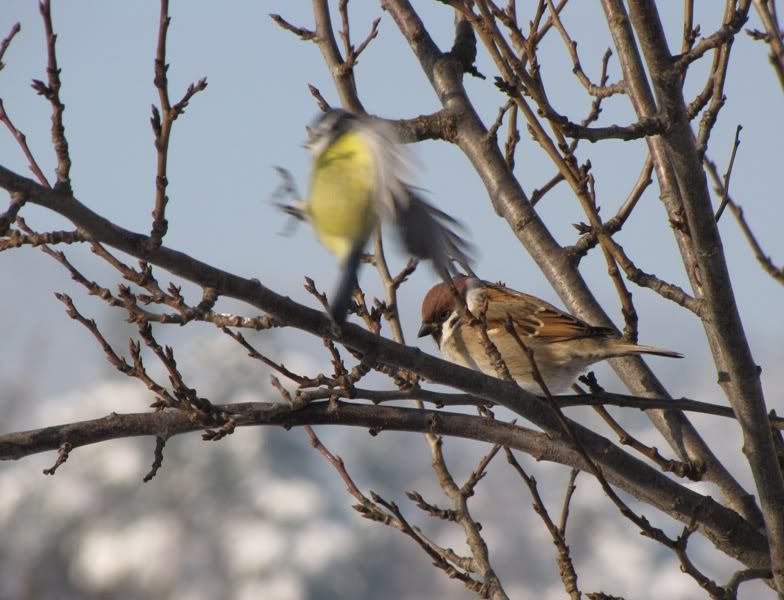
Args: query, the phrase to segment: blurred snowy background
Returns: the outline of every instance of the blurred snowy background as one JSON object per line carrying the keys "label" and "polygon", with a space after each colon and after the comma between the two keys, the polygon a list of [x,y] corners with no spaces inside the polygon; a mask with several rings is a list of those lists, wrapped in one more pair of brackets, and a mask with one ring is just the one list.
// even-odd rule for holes
{"label": "blurred snowy background", "polygon": [[[196,433],[169,441],[162,470],[149,484],[140,483],[152,460],[153,440],[124,440],[78,449],[53,478],[40,473],[55,461],[53,453],[0,466],[0,598],[255,598],[292,599],[473,597],[430,565],[424,554],[400,533],[360,519],[340,480],[299,430],[243,429],[219,443],[204,443]],[[286,221],[268,202],[278,181],[270,165],[285,165],[305,184],[304,126],[317,111],[305,85],[312,82],[332,104],[337,99],[317,48],[278,29],[266,14],[276,11],[295,24],[313,26],[305,2],[172,3],[168,53],[171,96],[177,98],[189,83],[206,75],[210,84],[175,125],[171,147],[167,245],[241,275],[257,277],[277,291],[314,305],[302,288],[303,274],[315,275],[321,288],[330,290],[335,262],[303,227],[292,238],[278,235]],[[127,229],[147,231],[154,192],[154,159],[148,107],[158,99],[152,83],[158,4],[87,0],[77,3],[54,2],[54,15],[76,197]],[[121,352],[136,330],[103,304],[83,295],[60,266],[36,250],[0,253],[0,270],[7,285],[0,296],[0,405],[3,433],[142,409],[153,400],[143,386],[114,372],[87,331],[67,317],[51,292],[67,291]],[[781,264],[784,251],[778,231],[784,215],[781,192],[766,175],[781,170],[784,120],[769,117],[780,113],[782,97],[761,45],[739,35],[728,77],[728,101],[712,137],[712,157],[725,166],[736,124],[745,126],[731,187],[767,251]],[[640,598],[700,598],[705,595],[679,568],[675,558],[622,521],[594,483],[580,476],[567,533],[582,589]],[[499,457],[472,501],[499,575],[513,598],[563,598],[552,544],[516,474]],[[416,148],[424,167],[422,183],[437,204],[467,223],[481,254],[477,272],[558,303],[552,291],[489,204],[481,183],[455,148],[425,142]],[[437,541],[460,552],[466,546],[460,530],[420,516],[403,493],[414,488],[432,502],[443,502],[422,436],[388,432],[372,438],[364,430],[317,429],[326,446],[344,458],[358,485],[396,502]],[[362,57],[356,73],[361,96],[371,113],[410,117],[436,110],[437,101],[391,20],[375,3],[351,3],[353,36],[360,41],[375,17],[383,16],[379,36]],[[30,79],[45,77],[45,45],[36,2],[5,0],[0,9],[0,36],[19,20],[23,28],[9,49],[0,78],[0,97],[47,173],[52,171],[49,106],[29,88]],[[180,329],[155,328],[160,342],[174,345],[187,382],[215,403],[273,399],[268,373],[212,327],[195,325]],[[737,297],[772,409],[783,407],[781,288],[763,274],[728,214],[721,225]],[[644,290],[632,289],[640,318],[640,341],[684,352],[684,361],[653,359],[651,364],[673,394],[724,404],[701,329],[691,316]],[[652,188],[618,239],[640,267],[687,286],[664,214]],[[605,217],[621,204],[645,160],[644,145],[583,144],[577,154],[592,161]],[[542,45],[543,73],[560,110],[579,119],[589,108],[560,40],[550,35]],[[303,334],[285,331],[254,334],[249,339],[293,369],[311,374],[330,369],[323,347]],[[597,4],[575,1],[562,17],[580,46],[584,67],[594,79],[609,38]],[[716,417],[693,417],[694,424],[740,480],[752,489],[734,424]],[[568,190],[558,187],[538,208],[561,243],[577,237],[570,224],[585,219]],[[521,456],[552,512],[559,512],[568,471]],[[414,343],[420,298],[434,277],[423,267],[404,288],[400,301],[408,343]],[[516,171],[528,193],[548,180],[553,171],[529,140],[524,138]],[[598,297],[621,323],[619,308],[601,256],[591,255],[580,266]],[[488,448],[477,443],[448,440],[446,457],[457,478],[465,478]],[[737,566],[694,537],[689,550],[696,564],[723,583]],[[416,3],[437,44],[451,46],[452,18],[447,7],[434,3]],[[469,79],[466,84],[487,124],[495,118],[498,100],[492,82]],[[109,286],[118,278],[81,247],[67,253],[87,275]],[[663,449],[663,442],[640,414],[617,410],[612,412],[638,437]],[[1,164],[26,173],[26,161],[8,133],[0,134]],[[660,3],[673,46],[679,45],[681,3]],[[602,125],[633,120],[624,98],[608,100]],[[38,229],[65,227],[64,221],[27,206],[23,216]],[[716,29],[720,15],[710,2],[696,15],[704,33]],[[649,508],[643,511],[655,524],[674,534],[680,528]],[[690,91],[701,89],[706,67],[697,64],[688,81]],[[622,389],[610,370],[603,366],[596,371],[606,388]],[[588,410],[571,410],[569,414],[606,432]],[[745,597],[763,597],[771,591],[755,583],[742,588]],[[380,291],[368,268],[361,278],[369,296]],[[494,73],[480,49],[479,70]],[[241,312],[242,306],[226,301],[218,309]],[[717,494],[709,485],[694,484],[701,492]],[[618,78],[617,63],[611,59],[611,81]],[[406,259],[391,252],[396,266]]]}

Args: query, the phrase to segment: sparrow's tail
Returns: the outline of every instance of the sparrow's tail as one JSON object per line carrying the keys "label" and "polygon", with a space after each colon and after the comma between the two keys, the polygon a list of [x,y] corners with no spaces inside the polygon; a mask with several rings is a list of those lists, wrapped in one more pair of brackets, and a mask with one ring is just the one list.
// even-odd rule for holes
{"label": "sparrow's tail", "polygon": [[683,355],[677,352],[672,351],[655,347],[628,343],[621,343],[613,348],[621,354],[648,354],[674,358],[683,358]]}
{"label": "sparrow's tail", "polygon": [[361,262],[363,251],[363,247],[359,246],[354,248],[345,261],[339,281],[330,303],[329,313],[332,319],[337,325],[341,325],[345,322],[347,314],[351,305],[351,299],[354,290],[357,285],[357,277]]}

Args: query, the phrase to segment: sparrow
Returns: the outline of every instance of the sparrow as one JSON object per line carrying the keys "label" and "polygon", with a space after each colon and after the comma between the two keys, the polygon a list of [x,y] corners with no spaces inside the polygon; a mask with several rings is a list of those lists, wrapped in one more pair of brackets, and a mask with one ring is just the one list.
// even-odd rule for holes
{"label": "sparrow", "polygon": [[[479,317],[486,302],[487,334],[496,347],[516,382],[528,392],[540,395],[544,392],[535,379],[529,358],[505,326],[507,318],[511,319],[515,331],[524,344],[531,350],[538,369],[549,391],[554,394],[566,390],[589,365],[609,358],[640,354],[649,354],[682,359],[679,353],[654,347],[635,344],[622,340],[609,328],[593,326],[536,297],[493,283],[461,275],[453,278],[454,287],[474,317]],[[429,290],[423,300],[421,311],[422,319],[418,337],[432,336],[444,358],[457,364],[495,376],[497,372],[482,346],[478,326],[468,324],[452,291],[447,283],[439,283]]]}
{"label": "sparrow", "polygon": [[308,197],[293,205],[281,206],[285,212],[310,223],[322,244],[336,256],[342,265],[342,273],[330,303],[330,315],[336,324],[343,324],[351,304],[351,299],[365,246],[378,223],[387,222],[395,225],[406,249],[414,257],[431,260],[437,273],[446,280],[453,271],[452,260],[469,264],[469,244],[453,230],[459,223],[447,214],[427,202],[410,182],[413,161],[389,123],[339,109],[330,109],[307,128],[309,140],[306,146],[312,154],[312,167]]}

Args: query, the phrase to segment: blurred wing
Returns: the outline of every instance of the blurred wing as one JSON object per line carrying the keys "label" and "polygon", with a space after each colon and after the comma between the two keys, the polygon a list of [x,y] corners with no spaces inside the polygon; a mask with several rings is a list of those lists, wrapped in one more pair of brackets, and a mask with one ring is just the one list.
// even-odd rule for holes
{"label": "blurred wing", "polygon": [[359,126],[374,157],[377,211],[382,221],[395,223],[398,227],[403,243],[410,254],[418,258],[432,260],[436,270],[443,278],[454,271],[451,260],[467,264],[471,263],[472,246],[453,229],[460,227],[459,223],[449,215],[426,202],[415,190],[411,184],[416,164],[413,156],[401,142],[391,123],[359,116]]}
{"label": "blurred wing", "polygon": [[409,188],[410,197],[407,206],[399,208],[397,223],[401,238],[408,252],[419,258],[432,260],[435,269],[443,277],[456,271],[452,268],[452,260],[464,264],[471,264],[473,251],[471,244],[455,232],[455,228],[461,228],[460,223],[447,214],[428,203]]}
{"label": "blurred wing", "polygon": [[413,156],[401,142],[392,125],[384,121],[363,116],[358,116],[358,129],[362,134],[374,159],[377,211],[383,222],[393,222],[397,220],[399,211],[409,205],[408,185],[413,179],[415,168],[415,161]]}
{"label": "blurred wing", "polygon": [[482,285],[469,292],[468,307],[476,317],[486,297],[488,304],[486,315],[489,329],[504,329],[507,316],[511,317],[518,335],[523,339],[534,338],[544,343],[557,342],[590,337],[602,337],[612,335],[612,330],[601,327],[594,327],[538,298],[498,285]]}

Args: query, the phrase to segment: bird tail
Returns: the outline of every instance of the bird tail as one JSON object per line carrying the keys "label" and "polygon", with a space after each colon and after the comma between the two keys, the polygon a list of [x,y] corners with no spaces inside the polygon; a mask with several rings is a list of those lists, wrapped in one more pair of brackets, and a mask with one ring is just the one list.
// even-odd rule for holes
{"label": "bird tail", "polygon": [[343,266],[339,281],[330,304],[329,313],[332,319],[337,325],[341,325],[345,322],[347,314],[351,305],[351,299],[354,290],[357,285],[357,277],[361,262],[364,247],[360,245],[354,248],[348,256]]}
{"label": "bird tail", "polygon": [[683,358],[683,355],[677,352],[650,346],[641,345],[629,343],[623,343],[614,347],[613,351],[617,350],[622,354],[634,353],[639,354],[647,354],[675,358]]}
{"label": "bird tail", "polygon": [[473,262],[471,256],[474,250],[473,246],[460,235],[455,232],[455,228],[462,229],[462,225],[455,219],[427,202],[408,186],[409,202],[399,204],[396,217],[398,228],[407,251],[418,258],[431,260],[434,268],[442,277],[447,274],[456,272],[451,261],[466,265]]}

